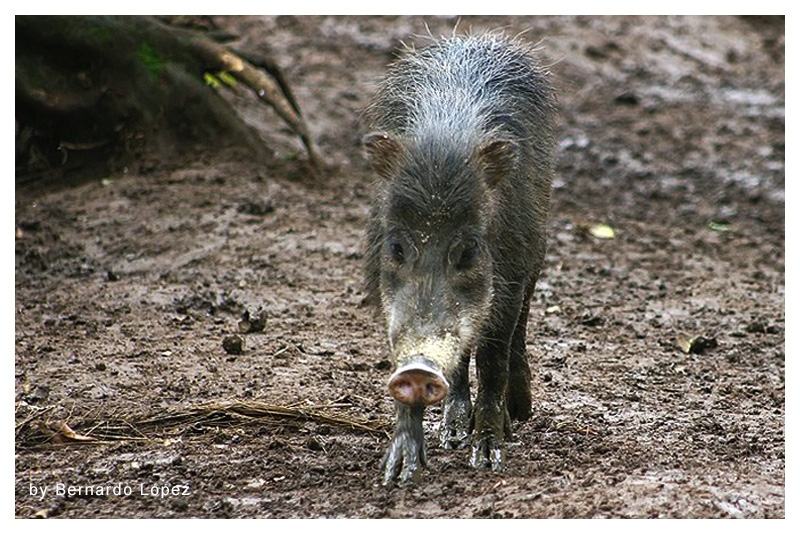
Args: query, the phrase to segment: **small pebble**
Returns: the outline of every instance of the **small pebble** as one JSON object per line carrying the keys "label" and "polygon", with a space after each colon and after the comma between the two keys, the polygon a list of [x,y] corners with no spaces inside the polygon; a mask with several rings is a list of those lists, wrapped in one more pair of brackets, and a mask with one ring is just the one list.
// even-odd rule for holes
{"label": "small pebble", "polygon": [[225,351],[229,354],[242,354],[244,347],[244,339],[237,335],[231,335],[224,338],[222,344]]}

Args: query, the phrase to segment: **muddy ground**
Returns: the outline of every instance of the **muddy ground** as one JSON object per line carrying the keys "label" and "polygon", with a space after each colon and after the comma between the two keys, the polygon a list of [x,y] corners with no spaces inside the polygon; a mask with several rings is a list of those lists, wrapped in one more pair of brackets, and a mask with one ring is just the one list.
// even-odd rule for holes
{"label": "muddy ground", "polygon": [[[505,469],[498,473],[472,470],[465,451],[442,450],[436,438],[439,408],[430,409],[426,422],[430,465],[417,488],[390,490],[379,485],[379,461],[388,442],[393,407],[386,391],[389,353],[375,310],[361,305],[362,242],[372,177],[358,145],[365,130],[358,117],[400,42],[425,42],[413,34],[449,34],[457,18],[223,17],[218,21],[242,35],[239,46],[268,48],[285,68],[331,171],[328,179],[314,180],[303,171],[302,151],[272,113],[242,95],[236,105],[275,151],[275,164],[259,167],[243,159],[198,152],[192,160],[154,162],[140,171],[59,190],[16,189],[15,331],[16,514],[21,517],[784,517],[785,447],[784,21],[736,18],[516,17],[461,19],[459,29],[505,28],[543,46],[560,94],[559,156],[546,269],[536,290],[528,330],[528,351],[533,370],[534,417],[515,426]],[[266,318],[265,331],[246,334],[243,354],[228,354],[222,339],[237,332],[241,314],[262,308]],[[111,495],[60,495],[58,489],[111,486]],[[615,239],[598,240],[586,230],[599,222],[613,227]],[[98,443],[74,444],[60,422]],[[263,409],[247,416],[230,408],[232,402]],[[289,416],[265,415],[263,407],[287,407]],[[161,487],[177,488],[178,495],[161,496]],[[113,495],[113,487],[130,488],[131,495]],[[50,434],[67,444],[41,441]]]}

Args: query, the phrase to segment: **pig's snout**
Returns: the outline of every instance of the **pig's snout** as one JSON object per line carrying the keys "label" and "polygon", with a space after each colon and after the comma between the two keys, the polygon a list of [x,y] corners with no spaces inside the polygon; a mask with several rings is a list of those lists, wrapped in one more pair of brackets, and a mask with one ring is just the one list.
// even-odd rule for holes
{"label": "pig's snout", "polygon": [[450,386],[443,374],[436,369],[424,363],[414,362],[399,367],[391,376],[388,384],[389,390],[396,401],[408,405],[430,405],[438,402],[446,396]]}

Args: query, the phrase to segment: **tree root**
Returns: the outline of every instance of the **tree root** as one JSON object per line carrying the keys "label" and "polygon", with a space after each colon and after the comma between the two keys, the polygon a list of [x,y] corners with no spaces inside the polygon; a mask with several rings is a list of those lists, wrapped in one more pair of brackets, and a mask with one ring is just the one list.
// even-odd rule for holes
{"label": "tree root", "polygon": [[227,83],[215,83],[221,89],[242,86],[253,92],[260,101],[272,108],[304,145],[312,171],[321,171],[323,164],[293,92],[275,60],[236,51],[214,40],[216,34],[178,27],[152,17],[134,16],[16,16],[16,49],[17,182],[49,172],[56,174],[67,170],[65,153],[80,151],[81,158],[67,158],[78,173],[94,159],[112,167],[122,160],[164,151],[195,152],[197,143],[213,148],[224,146],[248,147],[257,158],[268,154],[263,142],[207,83],[221,79]]}
{"label": "tree root", "polygon": [[[301,140],[305,147],[312,166],[317,169],[321,169],[321,161],[297,103],[279,67],[273,62],[268,63],[269,68],[263,68],[268,64],[263,62],[261,70],[235,52],[204,37],[192,37],[188,42],[195,53],[214,69],[229,73],[255,93],[259,99],[271,106]],[[274,76],[274,80],[269,75]]]}

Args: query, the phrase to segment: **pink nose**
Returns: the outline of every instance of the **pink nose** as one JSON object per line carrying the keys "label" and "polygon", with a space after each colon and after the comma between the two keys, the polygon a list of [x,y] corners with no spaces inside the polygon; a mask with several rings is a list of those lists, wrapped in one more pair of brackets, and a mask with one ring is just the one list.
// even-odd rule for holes
{"label": "pink nose", "polygon": [[398,368],[390,377],[388,386],[391,394],[398,402],[408,405],[429,405],[440,401],[447,395],[449,388],[448,382],[441,372],[423,363],[411,363]]}

